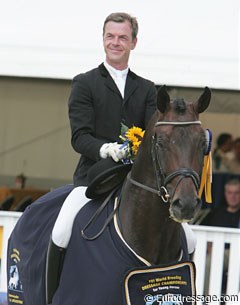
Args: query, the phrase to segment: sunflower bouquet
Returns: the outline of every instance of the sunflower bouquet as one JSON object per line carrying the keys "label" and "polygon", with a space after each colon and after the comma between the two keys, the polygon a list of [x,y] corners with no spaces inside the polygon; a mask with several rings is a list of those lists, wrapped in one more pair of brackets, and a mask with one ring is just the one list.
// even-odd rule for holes
{"label": "sunflower bouquet", "polygon": [[145,131],[138,127],[134,126],[130,128],[129,129],[126,125],[122,124],[121,129],[121,133],[120,138],[123,142],[123,146],[126,146],[127,148],[127,154],[125,162],[126,161],[133,162],[135,157],[137,153],[142,140],[144,135]]}

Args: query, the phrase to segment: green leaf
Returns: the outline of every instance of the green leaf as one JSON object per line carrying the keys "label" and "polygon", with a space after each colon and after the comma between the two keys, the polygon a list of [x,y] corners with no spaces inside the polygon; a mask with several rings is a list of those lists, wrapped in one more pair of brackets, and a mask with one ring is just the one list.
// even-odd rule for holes
{"label": "green leaf", "polygon": [[121,135],[124,135],[127,131],[129,129],[128,126],[124,125],[126,124],[121,123]]}

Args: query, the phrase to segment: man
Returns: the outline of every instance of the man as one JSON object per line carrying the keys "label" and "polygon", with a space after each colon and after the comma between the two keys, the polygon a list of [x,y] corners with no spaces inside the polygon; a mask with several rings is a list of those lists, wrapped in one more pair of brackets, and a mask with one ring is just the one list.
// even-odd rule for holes
{"label": "man", "polygon": [[[64,202],[53,229],[52,234],[52,240],[49,245],[48,262],[48,269],[50,292],[54,293],[57,285],[53,278],[53,274],[60,274],[61,262],[71,236],[72,228],[75,217],[81,208],[89,199],[84,195],[88,184],[88,173],[92,166],[103,159],[111,158],[116,162],[121,161],[126,155],[119,138],[121,131],[121,124],[131,127],[135,126],[145,129],[149,120],[156,109],[157,92],[154,83],[135,74],[129,69],[128,64],[130,53],[137,45],[138,24],[136,18],[124,13],[113,13],[106,18],[103,28],[103,44],[106,56],[105,61],[99,67],[77,76],[73,80],[72,89],[69,100],[69,115],[72,133],[71,143],[73,147],[81,156],[74,174],[74,183],[75,187]],[[188,239],[189,253],[193,251],[195,240],[189,227],[184,225],[184,229]]]}
{"label": "man", "polygon": [[[105,61],[98,67],[85,73],[76,76],[73,80],[72,89],[69,100],[69,116],[72,133],[71,143],[76,152],[81,154],[80,160],[74,174],[74,182],[75,188],[68,197],[64,203],[54,228],[52,237],[54,242],[60,246],[66,249],[70,237],[73,220],[80,209],[88,200],[85,195],[86,188],[88,184],[88,179],[87,177],[89,170],[94,164],[102,159],[111,157],[116,163],[125,157],[125,152],[120,141],[121,127],[121,123],[129,127],[136,126],[145,129],[149,120],[156,109],[156,99],[157,93],[153,82],[140,77],[135,74],[129,69],[128,64],[130,53],[135,47],[137,43],[138,24],[136,18],[124,13],[113,13],[106,18],[103,28],[103,44],[106,56]],[[62,235],[63,227],[66,228]]]}
{"label": "man", "polygon": [[238,228],[240,224],[239,225],[240,217],[240,181],[236,179],[232,179],[227,182],[224,187],[224,192],[226,203],[226,205],[222,206],[216,208],[211,211],[203,222],[204,225],[217,226],[225,227]]}
{"label": "man", "polygon": [[138,24],[136,19],[124,13],[114,13],[107,17],[104,23],[103,32],[103,44],[106,56],[105,62],[95,69],[83,74],[76,76],[73,81],[72,90],[69,101],[69,115],[72,133],[72,145],[75,151],[81,155],[80,161],[74,174],[74,185],[88,185],[87,176],[87,172],[91,166],[102,158],[111,157],[117,162],[123,157],[120,149],[116,142],[120,141],[119,136],[121,133],[121,122],[129,127],[136,126],[145,129],[149,120],[156,108],[156,90],[153,83],[138,76],[129,70],[128,64],[130,53],[135,47],[137,43]]}
{"label": "man", "polygon": [[136,18],[124,13],[113,13],[106,18],[103,28],[103,44],[106,56],[104,63],[92,70],[78,75],[73,79],[72,88],[69,100],[69,116],[72,134],[71,142],[74,149],[81,157],[74,174],[74,183],[75,187],[66,199],[62,207],[52,232],[52,240],[49,245],[48,262],[48,285],[52,295],[58,283],[54,281],[54,274],[59,272],[61,261],[70,238],[73,224],[76,215],[83,205],[89,200],[85,195],[88,180],[87,175],[90,168],[102,159],[111,158],[117,163],[127,155],[120,142],[121,124],[131,127],[135,126],[145,129],[149,120],[156,109],[156,101],[157,93],[154,83],[137,75],[130,70],[128,64],[130,54],[135,48],[137,43],[138,25]]}
{"label": "man", "polygon": [[[204,225],[235,228],[240,228],[240,181],[237,179],[231,179],[225,184],[224,189],[224,193],[226,204],[221,206],[217,207],[210,212],[201,224]],[[222,287],[223,291],[226,291],[226,286],[229,255],[229,246],[226,244],[224,254],[223,279]],[[206,274],[207,274],[205,282],[205,294],[208,294],[210,266],[211,260],[211,244],[209,244],[208,249],[208,254],[206,258]]]}
{"label": "man", "polygon": [[229,133],[222,133],[218,136],[217,141],[217,145],[213,152],[213,171],[229,172],[228,168],[227,163],[232,157],[232,150],[233,138],[231,134]]}
{"label": "man", "polygon": [[227,166],[230,173],[239,174],[240,174],[240,138],[238,138],[234,140],[233,145],[233,155],[232,159],[227,161],[226,166]]}

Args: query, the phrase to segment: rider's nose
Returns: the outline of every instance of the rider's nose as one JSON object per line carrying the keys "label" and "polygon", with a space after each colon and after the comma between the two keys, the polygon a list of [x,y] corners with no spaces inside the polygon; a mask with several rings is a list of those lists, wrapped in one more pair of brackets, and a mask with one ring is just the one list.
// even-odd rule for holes
{"label": "rider's nose", "polygon": [[118,45],[119,44],[119,40],[118,37],[114,37],[112,41],[113,45]]}

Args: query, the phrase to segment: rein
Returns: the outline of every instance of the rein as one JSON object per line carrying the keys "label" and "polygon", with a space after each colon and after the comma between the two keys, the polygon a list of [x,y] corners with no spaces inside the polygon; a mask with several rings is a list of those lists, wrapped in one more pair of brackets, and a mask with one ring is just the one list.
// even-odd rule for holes
{"label": "rein", "polygon": [[117,204],[114,209],[110,214],[103,225],[103,226],[99,232],[92,236],[89,236],[85,233],[88,228],[89,227],[95,223],[98,217],[102,212],[112,197],[113,193],[118,189],[116,188],[114,188],[105,199],[103,202],[93,215],[85,226],[81,231],[81,234],[84,239],[90,241],[97,239],[104,231],[112,219],[119,205],[119,201],[118,199]]}
{"label": "rein", "polygon": [[[163,202],[167,203],[171,197],[167,189],[168,183],[173,179],[178,176],[180,177],[176,184],[173,194],[174,195],[177,187],[181,181],[185,178],[191,178],[197,190],[200,186],[200,179],[198,173],[188,168],[181,168],[173,172],[166,176],[164,175],[159,158],[157,153],[157,149],[158,145],[156,141],[156,137],[153,135],[152,142],[152,158],[154,165],[157,180],[158,188],[159,189],[155,189],[139,182],[130,177],[131,172],[127,175],[127,179],[134,185],[159,196],[160,196]],[[98,217],[104,209],[108,203],[113,194],[117,188],[115,188],[110,193],[105,199],[101,206],[97,210],[85,226],[81,231],[81,234],[84,239],[90,241],[97,239],[104,231],[109,223],[112,219],[115,213],[118,208],[120,203],[120,199],[118,198],[117,204],[112,212],[108,217],[99,232],[92,236],[88,236],[85,231],[93,224],[94,224]],[[155,127],[164,125],[186,126],[191,125],[201,125],[201,121],[191,121],[179,122],[163,121],[155,123]],[[161,180],[162,184],[161,186],[159,182]]]}
{"label": "rein", "polygon": [[[176,185],[173,194],[174,196],[177,187],[181,181],[185,178],[190,178],[192,179],[197,190],[199,189],[200,185],[200,178],[198,174],[191,169],[187,168],[181,168],[171,173],[167,176],[164,175],[163,172],[157,151],[158,145],[156,141],[156,136],[153,136],[152,141],[152,159],[154,164],[156,179],[158,185],[158,189],[155,189],[139,182],[130,177],[130,172],[127,177],[127,178],[132,184],[157,195],[161,197],[162,201],[166,203],[169,202],[170,197],[171,197],[167,189],[167,184],[173,179],[178,176],[181,176]],[[160,121],[155,124],[155,128],[156,127],[163,125],[185,126],[194,125],[201,125],[201,121],[185,121],[181,122],[171,121]],[[162,186],[160,183],[161,180]]]}

